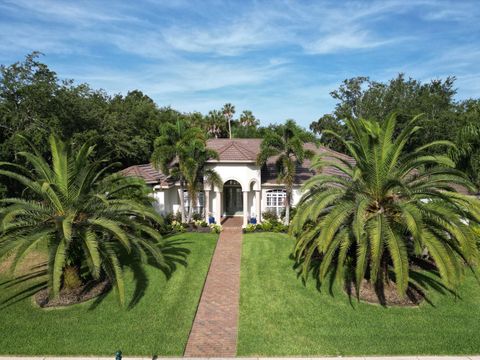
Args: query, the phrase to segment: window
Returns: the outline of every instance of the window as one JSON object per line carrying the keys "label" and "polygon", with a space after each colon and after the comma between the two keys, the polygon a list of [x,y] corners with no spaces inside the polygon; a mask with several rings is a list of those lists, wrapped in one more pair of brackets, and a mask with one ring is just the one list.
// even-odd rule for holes
{"label": "window", "polygon": [[266,194],[266,201],[267,203],[266,210],[270,212],[274,212],[276,213],[278,217],[280,217],[282,212],[285,208],[285,204],[286,192],[285,190],[269,190]]}
{"label": "window", "polygon": [[[205,200],[205,196],[204,192],[199,192],[197,195],[197,202],[198,203],[193,206],[193,213],[197,213],[201,215],[203,215]],[[190,205],[190,198],[187,191],[184,191],[184,198],[185,212],[187,212],[188,213]]]}

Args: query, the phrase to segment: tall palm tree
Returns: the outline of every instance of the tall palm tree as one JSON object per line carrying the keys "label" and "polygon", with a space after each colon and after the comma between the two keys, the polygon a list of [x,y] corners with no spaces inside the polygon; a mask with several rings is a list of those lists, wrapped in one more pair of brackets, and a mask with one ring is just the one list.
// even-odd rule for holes
{"label": "tall palm tree", "polygon": [[304,143],[312,138],[307,137],[306,133],[299,128],[293,120],[287,120],[284,125],[280,126],[278,131],[272,130],[268,131],[263,139],[257,161],[258,165],[264,166],[269,158],[274,157],[278,176],[276,181],[285,185],[286,194],[285,203],[285,224],[290,224],[290,210],[292,197],[293,187],[295,181],[296,171],[296,165],[302,164],[304,160],[313,157],[313,152],[304,148]]}
{"label": "tall palm tree", "polygon": [[361,282],[366,278],[379,289],[393,277],[399,295],[404,295],[409,285],[422,289],[422,282],[414,280],[419,279],[418,266],[433,263],[445,285],[453,291],[458,284],[465,265],[472,266],[478,260],[479,252],[472,226],[480,222],[480,202],[476,198],[457,192],[458,187],[473,190],[473,186],[446,155],[436,155],[431,152],[438,146],[448,147],[453,145],[446,141],[437,141],[420,147],[409,153],[403,151],[408,139],[420,129],[415,125],[418,117],[413,119],[395,139],[394,136],[396,119],[393,114],[381,126],[377,123],[364,120],[348,120],[347,124],[351,137],[348,141],[334,134],[343,144],[355,161],[353,165],[341,157],[328,154],[329,158],[317,158],[313,166],[315,170],[329,166],[339,171],[338,175],[317,174],[304,184],[304,194],[299,204],[297,215],[292,221],[291,232],[296,238],[295,256],[298,261],[303,263],[302,271],[305,278],[314,268],[320,281],[324,281],[328,273],[337,273],[337,278],[343,278],[350,274],[354,277],[358,295]]}
{"label": "tall palm tree", "polygon": [[48,246],[48,289],[50,298],[57,296],[61,288],[81,284],[82,279],[107,277],[116,288],[120,301],[124,303],[124,277],[122,269],[122,254],[129,253],[129,257],[145,263],[149,254],[159,263],[163,263],[163,255],[160,246],[161,235],[152,227],[162,223],[162,219],[155,211],[152,204],[127,195],[135,192],[144,193],[146,189],[145,183],[139,179],[125,178],[120,175],[106,175],[115,164],[105,166],[105,161],[94,161],[90,158],[95,147],[84,144],[75,155],[71,148],[54,136],[50,136],[51,163],[44,159],[36,148],[30,143],[31,151],[18,153],[27,161],[31,168],[11,163],[0,163],[0,175],[6,176],[18,182],[25,187],[25,198],[9,198],[0,200],[5,206],[0,208],[0,256],[15,251],[14,267],[29,250],[42,243]]}
{"label": "tall palm tree", "polygon": [[222,112],[215,110],[211,110],[205,118],[205,129],[208,134],[216,138],[222,137],[225,132],[225,121],[226,119]]}
{"label": "tall palm tree", "polygon": [[181,221],[186,223],[185,205],[183,196],[186,184],[184,174],[185,166],[181,165],[186,157],[185,150],[190,144],[200,142],[205,142],[203,131],[197,127],[191,127],[183,120],[179,119],[175,124],[166,123],[160,127],[160,136],[155,139],[154,148],[151,159],[154,166],[161,169],[164,174],[179,180],[180,186],[180,203]]}
{"label": "tall palm tree", "polygon": [[180,162],[180,169],[185,179],[190,204],[186,222],[192,221],[193,209],[194,205],[197,204],[202,177],[204,182],[221,187],[223,183],[218,173],[212,169],[205,169],[206,161],[213,158],[218,158],[218,153],[215,151],[207,148],[205,140],[199,139],[192,141],[183,149],[182,159]]}
{"label": "tall palm tree", "polygon": [[259,122],[257,118],[253,115],[252,111],[246,110],[244,110],[240,116],[239,121],[240,125],[244,127],[258,126]]}
{"label": "tall palm tree", "polygon": [[230,103],[227,103],[223,106],[222,111],[223,115],[224,115],[228,122],[228,126],[229,136],[230,140],[232,137],[232,129],[231,124],[233,117],[233,116],[235,113],[235,106]]}

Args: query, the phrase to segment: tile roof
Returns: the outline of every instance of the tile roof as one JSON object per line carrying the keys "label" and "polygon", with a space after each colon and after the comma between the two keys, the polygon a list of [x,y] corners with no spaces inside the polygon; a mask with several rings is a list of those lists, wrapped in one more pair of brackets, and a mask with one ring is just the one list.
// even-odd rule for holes
{"label": "tile roof", "polygon": [[[251,138],[249,139],[211,139],[207,141],[208,148],[215,150],[219,155],[219,161],[234,162],[255,162],[260,151],[260,147],[262,139]],[[159,170],[155,169],[151,164],[144,164],[131,166],[121,171],[121,173],[127,176],[135,176],[143,178],[147,184],[158,184],[162,186],[171,186],[174,182],[166,176]],[[271,157],[262,169],[261,179],[263,184],[277,184],[277,173],[275,163],[276,157]],[[295,184],[301,184],[315,173],[310,170],[311,160],[305,160],[302,165],[297,165],[297,170]],[[311,150],[317,154],[334,154],[345,159],[350,162],[354,161],[351,157],[334,151],[322,146],[318,147],[312,143],[306,143],[305,148]],[[336,174],[340,173],[337,169],[326,167],[322,171],[328,174]]]}
{"label": "tile roof", "polygon": [[257,156],[260,151],[260,147],[262,139],[251,138],[249,139],[209,139],[207,142],[207,147],[216,151],[219,156],[219,161],[241,161],[256,162]]}
{"label": "tile roof", "polygon": [[148,184],[158,184],[162,186],[170,186],[173,182],[169,180],[167,176],[164,175],[161,171],[154,168],[152,164],[143,164],[141,165],[137,165],[131,166],[122,170],[121,173],[126,176],[133,176],[142,178]]}
{"label": "tile roof", "polygon": [[[317,155],[323,154],[327,160],[334,160],[334,158],[327,155],[331,154],[344,159],[353,164],[355,163],[354,159],[347,155],[335,151],[323,146],[318,147],[312,143],[305,143],[304,148],[312,151]],[[266,166],[262,168],[262,176],[261,174],[262,184],[273,184],[277,183],[277,176],[278,176],[275,163],[276,158],[272,157],[267,162]],[[296,166],[296,171],[295,184],[301,184],[316,173],[310,169],[311,164],[311,160],[306,159],[303,163]],[[337,169],[332,167],[326,167],[322,169],[322,173],[330,175],[341,175],[344,174]]]}

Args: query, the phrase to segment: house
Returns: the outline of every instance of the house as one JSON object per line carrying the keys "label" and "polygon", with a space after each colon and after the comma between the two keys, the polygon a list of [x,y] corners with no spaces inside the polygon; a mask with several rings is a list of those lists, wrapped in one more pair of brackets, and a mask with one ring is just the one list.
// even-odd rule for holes
{"label": "house", "polygon": [[[199,196],[198,203],[194,205],[194,211],[199,213],[207,219],[210,213],[218,220],[226,216],[243,216],[243,226],[247,225],[249,218],[256,217],[259,222],[264,211],[271,211],[280,216],[284,208],[284,203],[286,194],[284,184],[278,183],[274,157],[268,160],[266,166],[260,167],[256,162],[262,139],[209,139],[206,145],[211,149],[216,150],[219,155],[218,159],[209,160],[206,166],[215,170],[220,176],[223,182],[223,188],[213,187],[205,183]],[[161,214],[175,213],[180,209],[180,196],[184,196],[186,210],[190,205],[187,193],[182,194],[178,183],[155,168],[150,164],[132,166],[121,171],[124,175],[141,177],[153,187],[156,208]],[[301,197],[301,185],[315,173],[310,168],[310,160],[305,160],[297,169],[292,199],[292,205],[297,204]],[[305,147],[313,151],[317,154],[332,155],[343,158],[350,162],[354,162],[352,158],[324,147],[318,147],[311,143],[306,143]],[[324,168],[322,172],[332,174],[339,171],[333,168]]]}

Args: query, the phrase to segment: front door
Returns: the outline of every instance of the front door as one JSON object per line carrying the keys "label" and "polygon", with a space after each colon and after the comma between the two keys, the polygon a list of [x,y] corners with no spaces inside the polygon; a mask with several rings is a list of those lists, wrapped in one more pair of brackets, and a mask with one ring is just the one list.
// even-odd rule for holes
{"label": "front door", "polygon": [[224,188],[225,208],[225,212],[227,216],[239,215],[243,215],[243,199],[241,185],[237,182],[232,180],[225,183]]}

